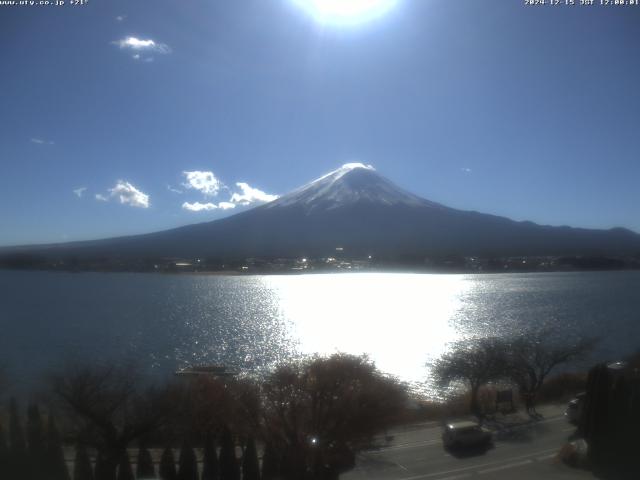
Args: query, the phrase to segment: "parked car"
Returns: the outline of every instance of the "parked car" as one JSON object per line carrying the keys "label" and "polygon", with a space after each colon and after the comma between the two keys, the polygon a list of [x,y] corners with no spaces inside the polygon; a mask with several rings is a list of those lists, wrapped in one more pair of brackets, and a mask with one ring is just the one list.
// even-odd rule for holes
{"label": "parked car", "polygon": [[471,421],[462,421],[464,422],[449,423],[445,427],[442,437],[445,448],[458,448],[486,446],[492,443],[492,433],[482,427],[478,423]]}
{"label": "parked car", "polygon": [[579,394],[569,402],[565,411],[565,416],[569,422],[575,425],[578,424],[583,413],[586,395],[584,392]]}

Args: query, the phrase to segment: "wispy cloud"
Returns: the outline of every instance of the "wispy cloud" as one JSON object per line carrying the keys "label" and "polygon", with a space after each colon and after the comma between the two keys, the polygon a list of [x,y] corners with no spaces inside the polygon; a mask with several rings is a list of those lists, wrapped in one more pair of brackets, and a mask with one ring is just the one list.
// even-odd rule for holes
{"label": "wispy cloud", "polygon": [[255,203],[266,203],[277,199],[279,195],[274,195],[268,194],[261,190],[254,188],[243,182],[237,182],[236,186],[241,189],[241,193],[233,193],[231,197],[230,201],[236,204],[243,205],[249,205]]}
{"label": "wispy cloud", "polygon": [[117,45],[122,49],[128,49],[138,51],[144,51],[165,54],[171,53],[171,48],[166,44],[155,41],[151,39],[141,39],[133,36],[129,36],[114,42]]}
{"label": "wispy cloud", "polygon": [[30,142],[35,144],[44,145],[52,145],[55,143],[52,141],[45,140],[40,138],[32,137],[31,139],[30,137]]}
{"label": "wispy cloud", "polygon": [[127,15],[119,15],[115,17],[115,18],[117,22],[123,22],[127,17]]}
{"label": "wispy cloud", "polygon": [[224,187],[224,184],[210,171],[184,171],[183,174],[186,180],[183,184],[184,188],[198,190],[206,196],[216,196],[220,189]]}
{"label": "wispy cloud", "polygon": [[179,194],[183,194],[184,192],[181,190],[171,186],[172,185],[167,185],[167,190],[173,193]]}
{"label": "wispy cloud", "polygon": [[472,169],[467,167],[463,167],[460,169],[463,173],[467,174],[471,174],[472,173]]}
{"label": "wispy cloud", "polygon": [[113,188],[108,189],[108,195],[98,194],[94,195],[96,200],[106,202],[112,199],[116,199],[120,204],[129,205],[133,207],[144,208],[148,208],[150,205],[149,196],[138,189],[128,181],[118,180]]}
{"label": "wispy cloud", "polygon": [[156,41],[152,39],[143,39],[131,36],[112,42],[122,50],[133,52],[132,59],[139,60],[146,62],[150,62],[154,60],[154,54],[168,54],[172,52],[171,48],[167,44]]}
{"label": "wispy cloud", "polygon": [[81,187],[74,189],[73,192],[78,198],[81,198],[86,190],[87,190],[87,187]]}

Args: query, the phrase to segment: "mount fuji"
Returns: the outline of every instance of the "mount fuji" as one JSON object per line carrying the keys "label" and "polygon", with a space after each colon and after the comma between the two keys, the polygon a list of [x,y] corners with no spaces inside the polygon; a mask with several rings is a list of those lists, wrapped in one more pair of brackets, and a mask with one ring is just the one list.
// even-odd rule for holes
{"label": "mount fuji", "polygon": [[340,168],[321,177],[281,198],[274,201],[267,205],[268,209],[295,206],[301,206],[307,214],[316,211],[330,210],[358,203],[364,203],[391,206],[405,205],[411,207],[427,206],[436,207],[442,207],[437,204],[421,198],[403,190],[376,172],[372,166],[359,163],[347,163]]}
{"label": "mount fuji", "polygon": [[495,256],[570,255],[635,255],[640,253],[640,235],[622,228],[603,230],[545,226],[472,211],[457,210],[422,198],[402,189],[378,173],[373,167],[357,163],[345,165],[276,200],[223,219],[149,234],[92,241],[12,249],[49,256],[73,255],[82,258],[148,258],[152,257],[219,258],[328,256],[339,247],[350,256],[371,255],[392,257],[403,255],[421,256],[440,255]]}

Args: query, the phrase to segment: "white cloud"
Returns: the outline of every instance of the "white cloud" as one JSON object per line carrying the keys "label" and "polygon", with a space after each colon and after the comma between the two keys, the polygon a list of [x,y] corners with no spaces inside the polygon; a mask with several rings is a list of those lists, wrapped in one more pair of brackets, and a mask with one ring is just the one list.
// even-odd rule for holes
{"label": "white cloud", "polygon": [[463,167],[462,169],[461,167],[461,171],[466,174],[468,174],[472,173],[472,169],[467,167]]}
{"label": "white cloud", "polygon": [[206,196],[216,196],[220,190],[224,185],[211,171],[184,171],[183,174],[185,175],[186,181],[183,186],[189,189],[194,189],[199,191]]}
{"label": "white cloud", "polygon": [[139,190],[129,182],[119,179],[115,186],[109,190],[109,197],[99,194],[96,195],[96,199],[100,201],[107,201],[111,198],[115,198],[122,204],[130,205],[130,206],[142,208],[148,208],[150,204],[148,195]]}
{"label": "white cloud", "polygon": [[279,195],[272,195],[258,189],[251,187],[246,183],[237,181],[236,186],[240,188],[241,193],[233,193],[230,200],[231,202],[242,205],[248,205],[259,202],[262,203],[269,202],[277,199]]}
{"label": "white cloud", "polygon": [[[217,209],[224,210],[234,209],[237,205],[246,206],[255,203],[262,203],[269,202],[278,198],[278,195],[271,195],[250,186],[244,182],[238,182],[236,185],[240,191],[234,193],[219,179],[210,171],[182,171],[185,177],[185,181],[182,185],[187,189],[197,190],[206,197],[214,197],[218,195],[222,189],[226,190],[232,193],[231,198],[227,201],[221,201],[217,203],[185,202],[181,205],[184,210],[197,212]],[[178,193],[183,193],[168,185],[167,187],[170,191]]]}
{"label": "white cloud", "polygon": [[229,202],[220,202],[216,204],[210,202],[206,203],[201,203],[196,201],[192,203],[186,202],[182,203],[182,209],[195,212],[208,211],[217,209],[226,210],[235,208],[236,204]]}
{"label": "white cloud", "polygon": [[180,194],[184,193],[183,192],[182,190],[175,188],[170,185],[167,185],[167,190],[173,193]]}
{"label": "white cloud", "polygon": [[51,141],[44,140],[40,138],[37,138],[33,137],[35,138],[30,138],[30,142],[35,143],[33,144],[45,145],[43,144],[53,145],[54,143],[55,142]]}
{"label": "white cloud", "polygon": [[136,207],[145,208],[149,208],[149,196],[139,190],[130,183],[122,180],[119,180],[114,188],[110,189],[109,190],[111,197],[117,198],[121,204],[127,204]]}
{"label": "white cloud", "polygon": [[190,203],[185,201],[182,205],[182,209],[195,212],[213,210],[219,208],[215,204],[211,203],[204,203],[196,202]]}
{"label": "white cloud", "polygon": [[121,22],[123,22],[127,17],[127,15],[119,15],[115,17],[116,21]]}
{"label": "white cloud", "polygon": [[81,198],[86,190],[87,190],[87,187],[81,187],[74,189],[73,192],[78,198]]}
{"label": "white cloud", "polygon": [[129,36],[114,42],[112,42],[120,47],[120,49],[126,49],[138,52],[165,54],[171,53],[171,48],[166,44],[155,41],[151,39],[141,39],[133,36]]}

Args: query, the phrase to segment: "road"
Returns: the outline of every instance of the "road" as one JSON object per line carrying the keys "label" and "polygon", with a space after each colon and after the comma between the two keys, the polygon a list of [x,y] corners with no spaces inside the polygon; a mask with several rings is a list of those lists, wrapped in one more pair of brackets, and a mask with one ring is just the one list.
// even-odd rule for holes
{"label": "road", "polygon": [[365,452],[358,456],[356,466],[353,470],[342,475],[340,480],[417,480],[504,479],[530,480],[543,478],[550,479],[584,480],[594,478],[590,473],[565,466],[556,458],[559,450],[575,430],[563,416],[562,406],[546,406],[538,409],[543,418],[532,423],[521,415],[501,416],[496,417],[493,448],[486,451],[452,454],[444,449],[440,438],[442,427],[434,422],[406,427],[389,433],[394,439],[386,446],[378,450]]}

